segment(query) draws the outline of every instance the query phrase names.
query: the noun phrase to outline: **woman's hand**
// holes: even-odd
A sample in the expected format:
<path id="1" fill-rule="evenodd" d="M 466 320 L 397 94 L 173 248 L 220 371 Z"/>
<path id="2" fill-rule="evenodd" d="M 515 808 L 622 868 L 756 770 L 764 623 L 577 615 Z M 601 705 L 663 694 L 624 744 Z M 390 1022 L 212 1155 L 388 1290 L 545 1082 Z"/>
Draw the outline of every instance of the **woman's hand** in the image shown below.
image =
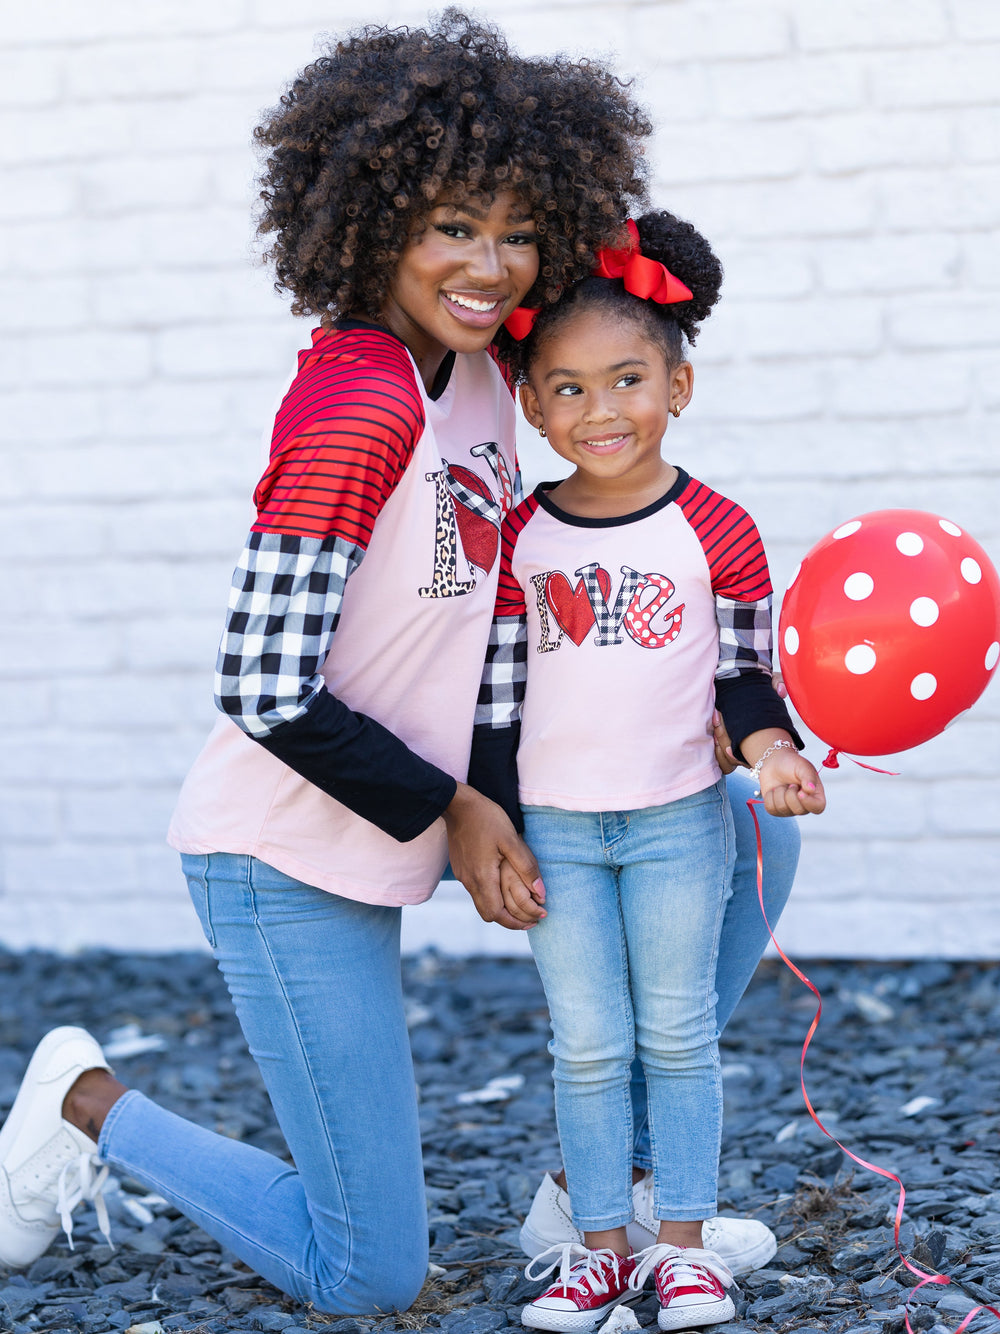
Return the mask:
<path id="1" fill-rule="evenodd" d="M 545 915 L 543 906 L 545 893 L 537 863 L 502 808 L 466 784 L 459 783 L 455 796 L 443 815 L 447 827 L 450 862 L 456 876 L 469 892 L 481 917 L 512 930 L 527 930 Z"/>
<path id="2" fill-rule="evenodd" d="M 723 775 L 731 773 L 740 765 L 735 758 L 728 733 L 719 710 L 715 708 L 712 715 L 713 736 L 716 761 Z"/>
<path id="3" fill-rule="evenodd" d="M 715 709 L 712 716 L 713 737 L 716 761 L 721 771 L 725 775 L 733 772 L 742 763 L 736 759 L 732 749 L 731 740 L 719 710 Z M 788 692 L 780 672 L 775 671 L 772 675 L 772 685 L 779 698 L 788 699 Z"/>

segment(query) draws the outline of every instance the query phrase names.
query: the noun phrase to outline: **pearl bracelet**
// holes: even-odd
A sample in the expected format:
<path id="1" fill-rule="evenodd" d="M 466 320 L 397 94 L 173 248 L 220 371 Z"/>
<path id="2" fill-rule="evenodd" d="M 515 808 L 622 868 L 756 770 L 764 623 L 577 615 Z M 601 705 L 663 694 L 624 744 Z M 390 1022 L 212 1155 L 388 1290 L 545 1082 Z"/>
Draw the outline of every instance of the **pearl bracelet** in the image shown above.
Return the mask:
<path id="1" fill-rule="evenodd" d="M 791 740 L 779 739 L 767 748 L 751 769 L 751 775 L 757 788 L 756 796 L 760 796 L 759 786 L 761 769 L 765 761 L 773 754 L 779 750 L 785 748 L 797 749 L 795 745 Z"/>

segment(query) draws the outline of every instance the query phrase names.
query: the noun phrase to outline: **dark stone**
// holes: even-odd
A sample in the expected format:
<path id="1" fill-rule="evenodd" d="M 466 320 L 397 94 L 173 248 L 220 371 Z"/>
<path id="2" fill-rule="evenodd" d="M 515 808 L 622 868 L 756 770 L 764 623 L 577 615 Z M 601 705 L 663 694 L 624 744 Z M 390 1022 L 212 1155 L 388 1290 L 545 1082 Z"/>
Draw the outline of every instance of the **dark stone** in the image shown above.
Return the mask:
<path id="1" fill-rule="evenodd" d="M 480 1307 L 472 1309 L 450 1312 L 442 1318 L 441 1327 L 449 1334 L 489 1334 L 506 1326 L 507 1320 L 505 1311 Z"/>
<path id="2" fill-rule="evenodd" d="M 430 1290 L 449 1311 L 419 1309 L 410 1317 L 326 1319 L 279 1295 L 170 1206 L 152 1205 L 153 1223 L 142 1224 L 124 1209 L 128 1196 L 143 1200 L 147 1187 L 130 1179 L 109 1200 L 117 1249 L 108 1251 L 86 1206 L 75 1213 L 77 1248 L 72 1254 L 61 1240 L 26 1272 L 1 1279 L 9 1331 L 98 1334 L 153 1320 L 206 1334 L 261 1330 L 268 1334 L 394 1334 L 413 1325 L 463 1334 L 489 1334 L 519 1324 L 520 1307 L 544 1286 L 525 1280 L 516 1235 L 542 1172 L 558 1166 L 545 1004 L 531 960 L 445 960 L 429 954 L 404 963 L 405 990 L 417 1021 L 412 1031 L 432 1230 L 432 1257 L 455 1281 Z M 955 1287 L 926 1286 L 913 1295 L 913 1329 L 949 1334 L 958 1316 L 939 1309 L 943 1297 L 997 1301 L 1000 1268 L 1000 1149 L 995 1123 L 1000 1100 L 1000 988 L 996 966 L 973 964 L 859 964 L 843 961 L 805 968 L 824 994 L 824 1015 L 806 1058 L 806 1079 L 822 1120 L 825 1108 L 840 1112 L 828 1125 L 858 1155 L 899 1171 L 909 1192 L 902 1247 L 917 1267 L 956 1273 Z M 745 1276 L 728 1334 L 748 1334 L 765 1311 L 763 1328 L 806 1334 L 903 1334 L 902 1299 L 916 1282 L 898 1262 L 885 1216 L 896 1208 L 895 1185 L 847 1160 L 807 1119 L 798 1082 L 798 1054 L 816 1003 L 778 963 L 761 967 L 723 1038 L 727 1106 L 719 1181 L 726 1206 L 774 1226 L 782 1245 L 767 1271 Z M 206 956 L 3 955 L 4 992 L 19 1004 L 0 1007 L 0 1105 L 9 1107 L 31 1048 L 44 1031 L 57 1023 L 88 1023 L 100 1036 L 128 1021 L 168 1039 L 167 1051 L 127 1059 L 129 1080 L 183 1116 L 279 1154 L 287 1153 L 220 978 Z M 454 1096 L 502 1074 L 522 1074 L 525 1083 L 502 1103 L 462 1106 Z M 642 1325 L 655 1329 L 658 1306 L 650 1292 L 633 1307 Z M 912 1118 L 900 1108 L 922 1094 L 938 1100 Z M 775 1137 L 791 1121 L 797 1133 L 778 1144 Z M 887 1004 L 895 1017 L 874 1022 Z"/>

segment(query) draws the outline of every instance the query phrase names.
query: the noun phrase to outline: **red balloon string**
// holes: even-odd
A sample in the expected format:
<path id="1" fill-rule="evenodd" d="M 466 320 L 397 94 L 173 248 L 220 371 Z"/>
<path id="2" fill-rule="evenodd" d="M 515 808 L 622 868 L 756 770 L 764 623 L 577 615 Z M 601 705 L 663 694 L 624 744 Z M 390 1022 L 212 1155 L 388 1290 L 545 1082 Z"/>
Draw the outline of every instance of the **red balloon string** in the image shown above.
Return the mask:
<path id="1" fill-rule="evenodd" d="M 804 1102 L 810 1117 L 824 1135 L 840 1148 L 851 1160 L 864 1168 L 896 1183 L 900 1189 L 894 1219 L 894 1244 L 904 1267 L 920 1280 L 913 1288 L 907 1300 L 904 1318 L 908 1334 L 914 1334 L 909 1318 L 909 1306 L 918 1291 L 927 1284 L 950 1285 L 953 1279 L 943 1274 L 929 1274 L 913 1265 L 903 1252 L 900 1240 L 900 1232 L 906 1192 L 902 1180 L 894 1173 L 862 1158 L 852 1152 L 824 1126 L 814 1109 L 806 1087 L 804 1069 L 807 1051 L 818 1028 L 822 1013 L 822 998 L 817 988 L 783 951 L 772 930 L 765 911 L 763 896 L 763 856 L 760 826 L 755 806 L 762 804 L 759 799 L 750 799 L 746 802 L 754 823 L 756 843 L 756 878 L 759 906 L 771 940 L 779 956 L 789 969 L 816 997 L 817 1009 L 802 1046 L 800 1057 L 800 1085 Z M 961 1334 L 981 1311 L 987 1310 L 1000 1320 L 1000 1310 L 985 1304 L 975 1307 L 966 1315 L 953 1334 Z"/>
<path id="2" fill-rule="evenodd" d="M 900 776 L 898 772 L 886 770 L 869 765 L 857 760 L 850 756 L 846 756 L 850 761 L 859 767 L 869 771 L 889 776 Z M 838 756 L 843 753 L 832 747 L 822 763 L 822 767 L 836 769 L 840 767 Z"/>

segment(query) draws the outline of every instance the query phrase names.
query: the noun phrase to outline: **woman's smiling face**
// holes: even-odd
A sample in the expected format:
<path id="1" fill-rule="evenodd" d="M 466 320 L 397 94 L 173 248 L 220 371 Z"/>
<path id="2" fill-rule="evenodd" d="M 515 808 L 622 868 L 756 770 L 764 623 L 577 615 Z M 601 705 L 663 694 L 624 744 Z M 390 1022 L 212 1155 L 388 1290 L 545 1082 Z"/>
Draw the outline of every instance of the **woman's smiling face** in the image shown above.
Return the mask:
<path id="1" fill-rule="evenodd" d="M 490 198 L 457 194 L 452 202 L 438 201 L 403 251 L 380 318 L 408 346 L 426 383 L 430 383 L 446 352 L 479 352 L 489 345 L 503 320 L 519 305 L 538 277 L 539 261 L 535 224 L 519 196 L 506 190 Z"/>

